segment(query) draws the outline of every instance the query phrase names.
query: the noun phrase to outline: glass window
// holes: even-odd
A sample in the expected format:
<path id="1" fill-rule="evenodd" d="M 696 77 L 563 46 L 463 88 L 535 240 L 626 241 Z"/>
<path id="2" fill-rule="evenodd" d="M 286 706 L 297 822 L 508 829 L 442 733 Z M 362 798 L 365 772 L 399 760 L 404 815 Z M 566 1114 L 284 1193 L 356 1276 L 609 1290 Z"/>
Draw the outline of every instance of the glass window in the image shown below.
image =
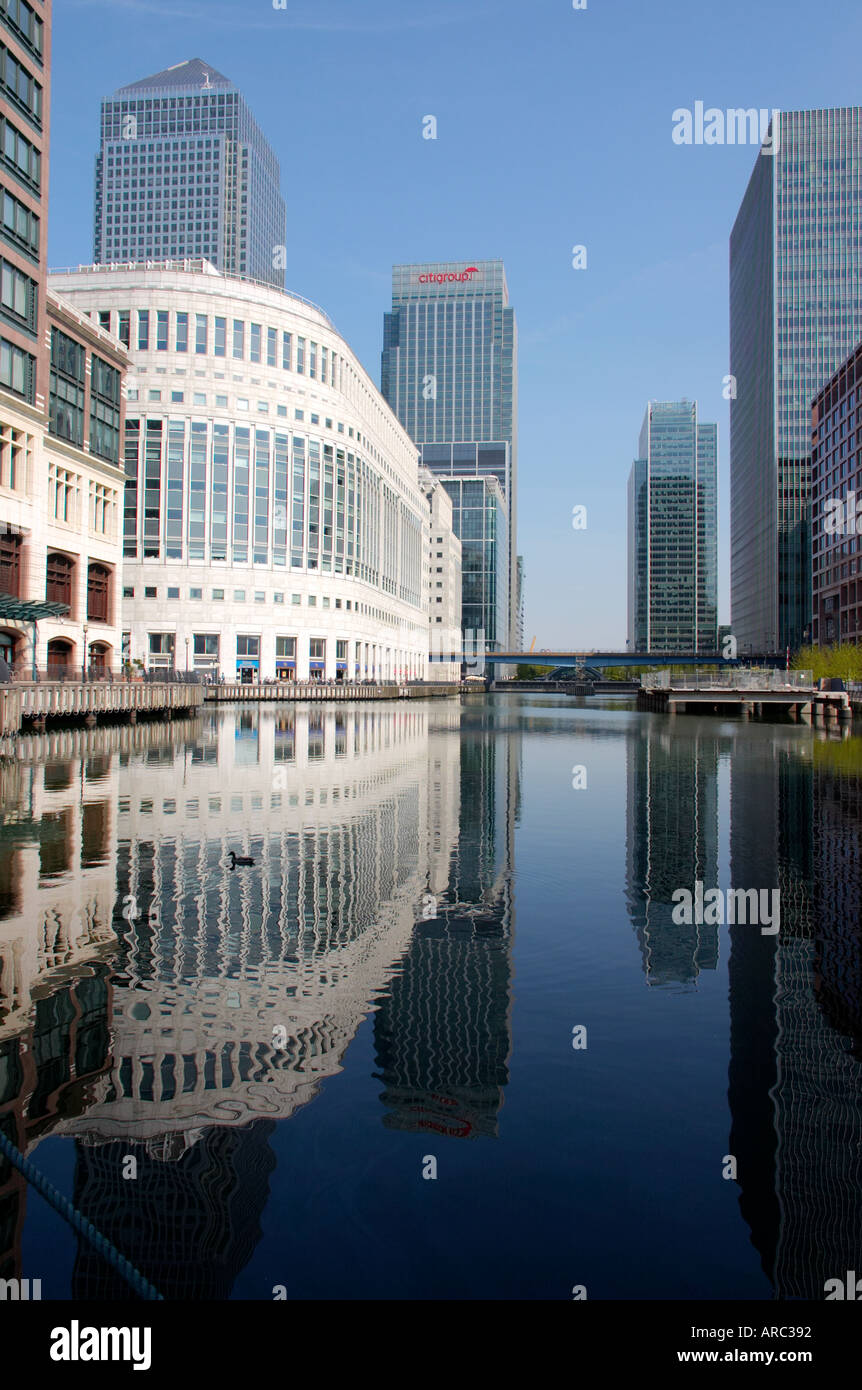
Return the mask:
<path id="1" fill-rule="evenodd" d="M 188 352 L 188 321 L 189 317 L 187 312 L 178 312 L 176 315 L 176 351 L 184 353 Z"/>
<path id="2" fill-rule="evenodd" d="M 196 314 L 195 349 L 196 354 L 202 355 L 207 353 L 207 330 L 208 320 L 206 315 Z"/>

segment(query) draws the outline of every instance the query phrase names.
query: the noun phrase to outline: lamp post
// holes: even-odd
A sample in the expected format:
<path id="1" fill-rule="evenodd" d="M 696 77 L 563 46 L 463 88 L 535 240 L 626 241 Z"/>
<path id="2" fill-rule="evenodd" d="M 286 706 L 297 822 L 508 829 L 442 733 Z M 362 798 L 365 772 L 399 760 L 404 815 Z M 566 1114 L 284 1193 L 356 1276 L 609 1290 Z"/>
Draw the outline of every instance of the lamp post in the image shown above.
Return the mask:
<path id="1" fill-rule="evenodd" d="M 86 683 L 87 677 L 88 643 L 88 623 L 85 619 L 83 623 L 83 646 L 82 669 L 82 681 Z"/>

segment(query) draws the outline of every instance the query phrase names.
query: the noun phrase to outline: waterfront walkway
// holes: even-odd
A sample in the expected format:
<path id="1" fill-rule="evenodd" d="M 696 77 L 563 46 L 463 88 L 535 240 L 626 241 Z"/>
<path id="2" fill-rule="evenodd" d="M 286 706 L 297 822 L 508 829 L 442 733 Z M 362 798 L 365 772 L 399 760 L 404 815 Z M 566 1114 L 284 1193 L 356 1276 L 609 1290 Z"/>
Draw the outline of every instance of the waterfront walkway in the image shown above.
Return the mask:
<path id="1" fill-rule="evenodd" d="M 203 686 L 189 683 L 81 681 L 42 681 L 0 686 L 0 736 L 7 737 L 25 730 L 44 728 L 46 722 L 83 722 L 90 725 L 109 720 L 127 720 L 135 724 L 139 716 L 153 716 L 165 719 L 199 712 L 203 702 Z"/>

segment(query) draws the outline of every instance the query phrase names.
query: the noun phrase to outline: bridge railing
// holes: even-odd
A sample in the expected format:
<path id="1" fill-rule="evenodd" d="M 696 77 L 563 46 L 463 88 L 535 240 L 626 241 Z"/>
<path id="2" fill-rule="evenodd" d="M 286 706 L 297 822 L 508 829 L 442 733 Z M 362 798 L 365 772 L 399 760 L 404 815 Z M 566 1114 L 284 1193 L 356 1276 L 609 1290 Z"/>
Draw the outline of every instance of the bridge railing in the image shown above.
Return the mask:
<path id="1" fill-rule="evenodd" d="M 789 671 L 736 667 L 728 670 L 678 674 L 665 670 L 644 674 L 641 679 L 642 689 L 655 690 L 669 689 L 680 690 L 732 690 L 773 691 L 793 689 L 811 689 L 814 683 L 812 671 Z"/>

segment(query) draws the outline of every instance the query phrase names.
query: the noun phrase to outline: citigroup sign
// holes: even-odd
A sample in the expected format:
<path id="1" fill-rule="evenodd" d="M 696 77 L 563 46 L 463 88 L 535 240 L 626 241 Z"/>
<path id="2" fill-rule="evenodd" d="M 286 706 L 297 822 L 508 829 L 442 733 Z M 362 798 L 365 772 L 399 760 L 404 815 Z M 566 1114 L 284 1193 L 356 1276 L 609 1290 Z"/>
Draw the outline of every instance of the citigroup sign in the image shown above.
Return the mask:
<path id="1" fill-rule="evenodd" d="M 480 273 L 478 267 L 469 267 L 462 272 L 446 272 L 420 275 L 417 281 L 421 284 L 463 283 L 472 280 L 474 276 Z"/>

